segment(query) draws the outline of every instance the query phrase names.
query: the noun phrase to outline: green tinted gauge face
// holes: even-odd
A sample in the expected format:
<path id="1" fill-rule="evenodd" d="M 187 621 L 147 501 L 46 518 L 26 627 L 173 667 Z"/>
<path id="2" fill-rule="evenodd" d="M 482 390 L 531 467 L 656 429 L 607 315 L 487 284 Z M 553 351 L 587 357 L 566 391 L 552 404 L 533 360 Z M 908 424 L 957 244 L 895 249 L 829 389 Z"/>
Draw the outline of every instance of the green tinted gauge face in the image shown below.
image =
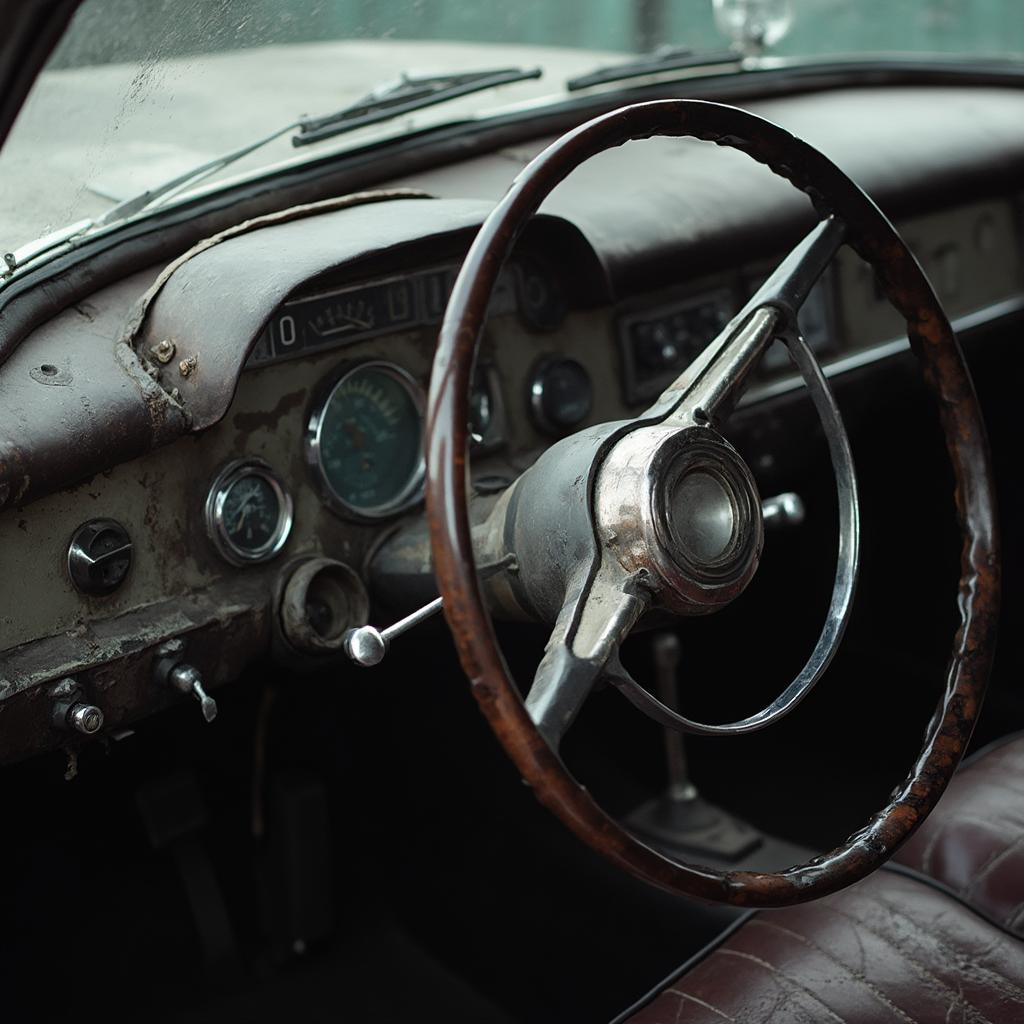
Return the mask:
<path id="1" fill-rule="evenodd" d="M 242 477 L 231 484 L 224 497 L 222 511 L 224 531 L 232 544 L 241 551 L 248 554 L 259 552 L 271 544 L 277 532 L 282 512 L 280 501 L 270 482 L 261 475 L 253 474 Z"/>
<path id="2" fill-rule="evenodd" d="M 339 383 L 331 394 L 323 413 L 319 434 L 319 459 L 322 472 L 335 497 L 358 513 L 384 515 L 400 506 L 411 493 L 419 476 L 422 459 L 422 426 L 420 414 L 407 382 L 385 368 L 370 366 L 352 372 Z"/>

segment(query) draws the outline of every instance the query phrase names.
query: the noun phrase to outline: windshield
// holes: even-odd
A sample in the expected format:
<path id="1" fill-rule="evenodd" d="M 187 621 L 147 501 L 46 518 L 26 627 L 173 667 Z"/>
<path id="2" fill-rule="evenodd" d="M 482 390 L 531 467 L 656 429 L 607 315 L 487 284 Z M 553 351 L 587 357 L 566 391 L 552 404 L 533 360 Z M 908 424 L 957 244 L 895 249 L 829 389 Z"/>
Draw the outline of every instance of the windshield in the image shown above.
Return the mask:
<path id="1" fill-rule="evenodd" d="M 563 95 L 567 79 L 666 45 L 719 53 L 728 43 L 729 18 L 759 4 L 752 0 L 529 0 L 85 0 L 32 92 L 0 154 L 0 251 L 8 251 L 73 221 L 100 216 L 117 204 L 308 115 L 332 114 L 404 72 L 427 75 L 514 67 L 543 69 L 542 77 L 486 90 L 316 147 L 294 149 L 289 132 L 230 166 L 228 175 L 357 143 L 380 134 L 481 114 L 543 96 Z M 1024 51 L 1024 5 L 1015 0 L 760 0 L 772 19 L 766 37 L 774 56 L 816 56 L 844 53 L 936 53 L 1003 57 Z"/>

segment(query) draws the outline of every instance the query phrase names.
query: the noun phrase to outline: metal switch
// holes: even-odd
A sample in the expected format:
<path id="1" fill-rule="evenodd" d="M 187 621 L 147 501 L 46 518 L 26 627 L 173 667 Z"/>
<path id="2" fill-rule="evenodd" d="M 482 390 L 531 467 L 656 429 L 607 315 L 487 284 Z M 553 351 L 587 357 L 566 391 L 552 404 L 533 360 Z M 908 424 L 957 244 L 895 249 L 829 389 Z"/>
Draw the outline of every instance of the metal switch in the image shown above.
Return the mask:
<path id="1" fill-rule="evenodd" d="M 216 716 L 218 710 L 216 701 L 205 692 L 200 672 L 193 666 L 186 663 L 180 663 L 171 669 L 168 675 L 168 683 L 175 689 L 183 693 L 194 695 L 200 703 L 202 713 L 205 721 L 212 722 Z"/>
<path id="2" fill-rule="evenodd" d="M 61 730 L 72 730 L 86 736 L 93 736 L 102 729 L 104 722 L 103 710 L 85 700 L 82 688 L 74 679 L 69 677 L 60 681 L 51 691 L 54 698 L 51 712 L 53 725 Z"/>
<path id="3" fill-rule="evenodd" d="M 201 674 L 196 667 L 184 661 L 185 644 L 183 640 L 175 638 L 166 642 L 157 649 L 154 670 L 154 677 L 157 685 L 168 686 L 181 693 L 193 695 L 200 704 L 204 720 L 209 723 L 213 721 L 218 711 L 216 701 L 206 693 Z"/>

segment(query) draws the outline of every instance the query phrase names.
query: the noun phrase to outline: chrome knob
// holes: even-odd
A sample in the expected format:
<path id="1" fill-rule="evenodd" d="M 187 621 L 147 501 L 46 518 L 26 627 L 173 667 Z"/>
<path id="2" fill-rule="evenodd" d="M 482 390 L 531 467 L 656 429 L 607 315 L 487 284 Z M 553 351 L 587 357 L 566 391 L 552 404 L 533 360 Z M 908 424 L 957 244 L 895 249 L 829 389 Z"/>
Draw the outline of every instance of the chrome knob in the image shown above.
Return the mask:
<path id="1" fill-rule="evenodd" d="M 342 636 L 342 647 L 347 656 L 355 663 L 363 667 L 371 667 L 380 663 L 387 654 L 391 641 L 442 610 L 444 598 L 439 596 L 403 618 L 383 629 L 368 625 L 348 629 Z M 477 571 L 481 580 L 486 580 L 505 570 L 515 571 L 515 560 L 510 555 L 491 565 L 478 567 Z"/>
<path id="2" fill-rule="evenodd" d="M 82 734 L 89 736 L 96 734 L 102 728 L 104 720 L 103 712 L 99 707 L 84 703 L 76 703 L 71 706 L 66 716 L 67 725 Z"/>
<path id="3" fill-rule="evenodd" d="M 800 496 L 793 492 L 785 492 L 762 501 L 762 516 L 766 527 L 794 526 L 802 524 L 805 518 L 805 506 Z"/>
<path id="4" fill-rule="evenodd" d="M 104 722 L 104 715 L 101 709 L 84 699 L 84 690 L 74 678 L 66 677 L 56 684 L 51 691 L 54 702 L 51 709 L 51 722 L 57 729 L 72 730 L 86 736 L 93 736 L 102 729 Z"/>
<path id="5" fill-rule="evenodd" d="M 218 710 L 216 701 L 205 692 L 200 672 L 192 665 L 185 663 L 179 663 L 170 669 L 167 676 L 168 684 L 178 691 L 186 694 L 191 693 L 200 703 L 202 713 L 206 722 L 212 722 L 216 716 Z"/>
<path id="6" fill-rule="evenodd" d="M 381 631 L 371 625 L 365 625 L 347 631 L 344 637 L 343 644 L 345 652 L 351 660 L 364 667 L 369 667 L 377 664 L 382 660 L 388 649 L 388 642 Z"/>

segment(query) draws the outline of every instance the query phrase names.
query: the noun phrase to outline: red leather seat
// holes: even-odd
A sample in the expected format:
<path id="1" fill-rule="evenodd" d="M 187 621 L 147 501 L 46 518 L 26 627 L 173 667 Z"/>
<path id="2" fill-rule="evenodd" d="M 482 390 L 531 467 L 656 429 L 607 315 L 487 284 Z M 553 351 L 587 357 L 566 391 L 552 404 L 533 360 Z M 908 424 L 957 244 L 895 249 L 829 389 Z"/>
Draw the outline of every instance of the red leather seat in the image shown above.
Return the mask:
<path id="1" fill-rule="evenodd" d="M 993 921 L 1024 940 L 1024 737 L 1016 737 L 986 750 L 967 761 L 955 775 L 934 813 L 896 856 L 896 860 L 936 879 Z"/>
<path id="2" fill-rule="evenodd" d="M 1024 1024 L 1024 738 L 1013 738 L 965 764 L 924 826 L 898 855 L 899 863 L 840 893 L 808 905 L 751 915 L 669 981 L 627 1019 L 634 1024 L 788 1024 L 792 1022 L 875 1024 L 882 1022 Z"/>

